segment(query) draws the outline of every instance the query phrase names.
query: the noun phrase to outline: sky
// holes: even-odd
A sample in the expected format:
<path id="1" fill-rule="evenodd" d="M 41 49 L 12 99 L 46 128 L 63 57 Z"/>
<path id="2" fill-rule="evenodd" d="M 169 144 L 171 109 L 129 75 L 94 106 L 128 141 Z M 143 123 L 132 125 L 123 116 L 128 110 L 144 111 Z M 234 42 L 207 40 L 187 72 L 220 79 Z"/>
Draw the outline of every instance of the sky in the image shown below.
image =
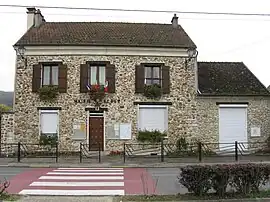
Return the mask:
<path id="1" fill-rule="evenodd" d="M 179 22 L 197 46 L 199 61 L 229 61 L 244 62 L 260 81 L 266 86 L 270 85 L 269 71 L 270 23 L 270 16 L 259 17 L 249 16 L 233 16 L 182 14 L 178 12 Z M 44 1 L 30 0 L 1 0 L 0 5 L 8 4 L 34 6 L 54 6 L 77 7 L 100 8 L 143 9 L 157 10 L 180 11 L 228 12 L 243 13 L 270 13 L 270 0 L 194 0 L 190 1 L 186 0 L 168 0 L 164 1 L 144 0 L 129 1 L 125 0 L 101 0 L 97 1 L 81 0 L 67 0 L 63 1 L 49 0 Z M 13 46 L 20 37 L 26 32 L 27 22 L 26 8 L 22 8 L 0 7 L 0 27 L 1 33 L 0 42 L 1 46 L 0 51 L 0 57 L 1 61 L 0 70 L 0 90 L 9 91 L 14 91 L 14 85 L 15 63 L 16 55 Z M 135 22 L 162 23 L 170 23 L 174 13 L 127 12 L 105 11 L 81 10 L 53 9 L 46 9 L 42 8 L 41 11 L 47 21 L 102 21 Z"/>

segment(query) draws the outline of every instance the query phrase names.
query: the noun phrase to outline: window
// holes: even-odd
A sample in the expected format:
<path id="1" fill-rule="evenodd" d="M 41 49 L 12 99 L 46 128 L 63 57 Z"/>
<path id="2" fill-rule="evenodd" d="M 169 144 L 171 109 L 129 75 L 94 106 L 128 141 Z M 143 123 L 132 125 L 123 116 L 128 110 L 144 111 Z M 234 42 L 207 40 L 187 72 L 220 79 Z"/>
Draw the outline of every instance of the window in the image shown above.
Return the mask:
<path id="1" fill-rule="evenodd" d="M 161 85 L 161 67 L 159 66 L 145 66 L 144 68 L 145 82 L 144 82 L 146 85 L 157 84 Z"/>
<path id="2" fill-rule="evenodd" d="M 150 131 L 154 130 L 158 130 L 161 132 L 163 132 L 167 130 L 168 128 L 168 110 L 166 106 L 161 106 L 155 105 L 157 106 L 145 105 L 144 105 L 139 107 L 138 127 L 139 130 L 146 130 Z"/>
<path id="3" fill-rule="evenodd" d="M 42 86 L 51 85 L 58 85 L 58 77 L 59 69 L 58 65 L 43 65 L 41 69 L 41 82 Z"/>
<path id="4" fill-rule="evenodd" d="M 58 111 L 50 110 L 43 110 L 41 111 L 40 112 L 40 134 L 42 135 L 53 136 L 57 136 L 58 134 Z"/>
<path id="5" fill-rule="evenodd" d="M 88 84 L 93 85 L 97 84 L 100 85 L 105 85 L 106 80 L 105 69 L 106 71 L 105 65 L 94 66 L 93 64 L 93 66 L 91 65 L 88 70 Z"/>

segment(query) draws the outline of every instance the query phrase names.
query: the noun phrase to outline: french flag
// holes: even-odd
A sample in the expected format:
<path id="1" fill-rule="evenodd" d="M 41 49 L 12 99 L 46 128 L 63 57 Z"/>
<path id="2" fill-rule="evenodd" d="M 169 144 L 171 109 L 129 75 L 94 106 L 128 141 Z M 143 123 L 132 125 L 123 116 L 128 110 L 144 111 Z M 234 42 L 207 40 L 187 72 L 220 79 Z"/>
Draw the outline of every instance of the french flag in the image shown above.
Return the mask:
<path id="1" fill-rule="evenodd" d="M 89 84 L 87 84 L 86 87 L 88 90 L 91 90 L 91 85 Z"/>
<path id="2" fill-rule="evenodd" d="M 104 91 L 107 92 L 108 92 L 108 81 L 106 81 L 104 87 Z"/>

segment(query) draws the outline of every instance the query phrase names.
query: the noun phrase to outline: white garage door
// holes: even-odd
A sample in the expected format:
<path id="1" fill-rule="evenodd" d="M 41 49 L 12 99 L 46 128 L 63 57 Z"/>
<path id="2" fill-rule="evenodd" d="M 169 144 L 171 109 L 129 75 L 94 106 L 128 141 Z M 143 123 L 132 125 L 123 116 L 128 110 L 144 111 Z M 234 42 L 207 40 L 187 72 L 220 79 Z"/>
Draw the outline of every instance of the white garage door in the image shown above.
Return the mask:
<path id="1" fill-rule="evenodd" d="M 247 142 L 247 109 L 244 104 L 243 107 L 220 107 L 219 110 L 219 142 L 222 143 L 234 143 L 235 141 L 242 142 Z"/>
<path id="2" fill-rule="evenodd" d="M 163 131 L 167 130 L 168 121 L 167 108 L 165 107 L 147 107 L 143 106 L 139 108 L 139 115 L 138 126 L 139 130 L 156 130 Z"/>

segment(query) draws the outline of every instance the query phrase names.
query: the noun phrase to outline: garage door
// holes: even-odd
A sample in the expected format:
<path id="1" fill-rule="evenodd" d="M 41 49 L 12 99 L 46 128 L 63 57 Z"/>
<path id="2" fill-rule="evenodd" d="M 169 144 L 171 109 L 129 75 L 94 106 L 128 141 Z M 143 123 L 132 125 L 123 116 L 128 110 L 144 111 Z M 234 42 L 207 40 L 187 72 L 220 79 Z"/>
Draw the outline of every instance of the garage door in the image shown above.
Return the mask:
<path id="1" fill-rule="evenodd" d="M 237 106 L 233 107 L 227 106 L 220 106 L 219 111 L 219 142 L 222 143 L 234 143 L 235 141 L 242 142 L 247 142 L 247 110 L 246 105 L 241 106 L 243 107 Z M 225 146 L 227 145 L 222 145 Z"/>
<path id="2" fill-rule="evenodd" d="M 138 126 L 139 130 L 157 130 L 162 131 L 167 130 L 167 121 L 168 123 L 167 108 L 165 107 L 147 107 L 143 106 L 139 108 L 139 115 Z"/>

